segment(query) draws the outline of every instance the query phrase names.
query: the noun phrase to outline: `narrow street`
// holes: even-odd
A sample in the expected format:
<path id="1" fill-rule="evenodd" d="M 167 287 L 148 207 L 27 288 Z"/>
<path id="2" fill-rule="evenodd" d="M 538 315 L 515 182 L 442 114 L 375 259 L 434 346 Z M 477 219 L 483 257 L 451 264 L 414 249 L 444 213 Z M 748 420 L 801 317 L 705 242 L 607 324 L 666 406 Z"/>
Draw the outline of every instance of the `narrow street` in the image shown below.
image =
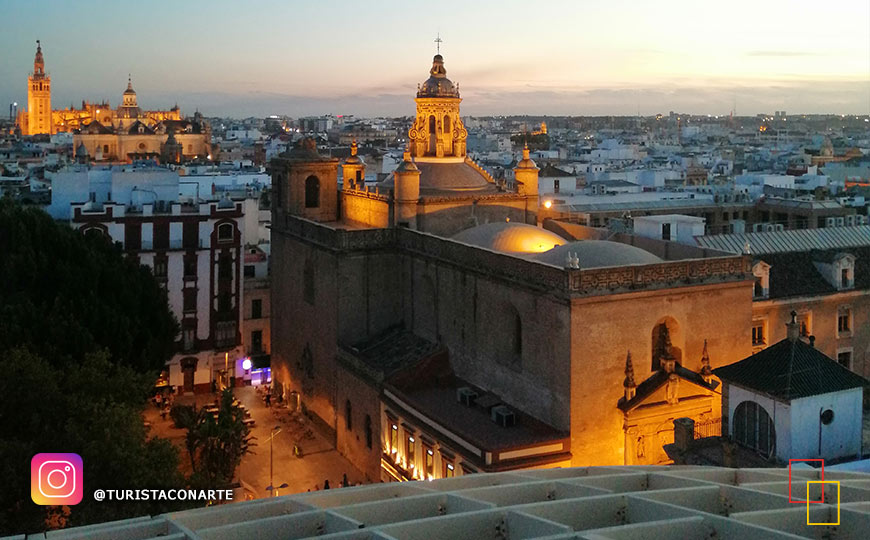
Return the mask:
<path id="1" fill-rule="evenodd" d="M 270 484 L 270 457 L 274 460 L 274 485 L 288 484 L 287 488 L 279 490 L 278 495 L 321 489 L 328 478 L 331 489 L 339 487 L 345 472 L 351 485 L 364 481 L 363 474 L 352 466 L 349 461 L 340 455 L 325 438 L 312 427 L 311 422 L 300 415 L 291 415 L 287 409 L 276 406 L 268 408 L 254 387 L 234 388 L 234 395 L 246 407 L 255 423 L 250 432 L 255 437 L 252 452 L 244 457 L 236 475 L 246 492 L 246 497 L 261 498 L 270 496 L 267 488 Z M 146 422 L 150 422 L 150 435 L 169 439 L 178 447 L 183 470 L 189 473 L 189 458 L 184 443 L 185 431 L 174 427 L 170 418 L 164 420 L 156 407 L 149 405 L 144 414 Z M 200 407 L 213 403 L 216 395 L 210 394 L 180 396 L 175 402 Z M 269 431 L 277 427 L 281 428 L 272 441 L 270 456 Z M 302 451 L 302 457 L 294 457 L 293 444 L 298 444 Z"/>

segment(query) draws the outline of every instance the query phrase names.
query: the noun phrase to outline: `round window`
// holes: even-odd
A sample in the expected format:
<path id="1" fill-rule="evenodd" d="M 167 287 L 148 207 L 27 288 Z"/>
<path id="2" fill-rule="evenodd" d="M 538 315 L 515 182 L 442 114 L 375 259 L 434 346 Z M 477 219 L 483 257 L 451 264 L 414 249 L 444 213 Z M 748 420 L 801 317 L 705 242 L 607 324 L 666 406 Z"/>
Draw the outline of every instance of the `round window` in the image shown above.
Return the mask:
<path id="1" fill-rule="evenodd" d="M 823 411 L 820 415 L 821 422 L 825 425 L 829 425 L 833 421 L 834 417 L 834 412 L 830 409 L 828 409 Z"/>

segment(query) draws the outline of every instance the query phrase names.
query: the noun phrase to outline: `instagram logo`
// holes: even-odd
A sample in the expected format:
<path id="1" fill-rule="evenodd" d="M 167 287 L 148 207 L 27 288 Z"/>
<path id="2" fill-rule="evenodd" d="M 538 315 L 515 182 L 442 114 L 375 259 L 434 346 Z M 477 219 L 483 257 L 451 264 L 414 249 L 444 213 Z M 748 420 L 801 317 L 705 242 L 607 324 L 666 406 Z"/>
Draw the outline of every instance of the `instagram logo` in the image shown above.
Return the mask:
<path id="1" fill-rule="evenodd" d="M 81 457 L 74 453 L 40 453 L 33 457 L 31 463 L 31 498 L 38 505 L 74 505 L 80 503 L 83 497 L 83 463 Z"/>

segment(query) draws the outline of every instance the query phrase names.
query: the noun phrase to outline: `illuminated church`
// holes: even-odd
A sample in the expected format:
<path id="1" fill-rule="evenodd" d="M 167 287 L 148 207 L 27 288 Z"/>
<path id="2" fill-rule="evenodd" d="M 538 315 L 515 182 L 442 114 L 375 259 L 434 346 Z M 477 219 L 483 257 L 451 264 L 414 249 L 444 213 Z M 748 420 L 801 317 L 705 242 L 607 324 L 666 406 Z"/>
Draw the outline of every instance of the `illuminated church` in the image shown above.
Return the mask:
<path id="1" fill-rule="evenodd" d="M 197 115 L 192 119 L 185 119 L 177 105 L 169 110 L 144 110 L 139 107 L 137 95 L 129 78 L 119 106 L 113 109 L 108 102 L 98 103 L 83 101 L 80 108 L 51 109 L 51 77 L 45 73 L 45 63 L 41 44 L 38 40 L 33 72 L 28 78 L 28 109 L 19 113 L 18 122 L 22 135 L 52 134 L 62 132 L 74 132 L 74 148 L 82 147 L 91 161 L 127 161 L 133 159 L 164 156 L 164 161 L 179 161 L 184 158 L 205 157 L 210 153 L 210 132 L 206 123 Z"/>
<path id="2" fill-rule="evenodd" d="M 344 162 L 320 154 L 311 138 L 272 161 L 272 301 L 274 390 L 279 397 L 305 409 L 334 439 L 337 449 L 373 481 L 442 478 L 478 472 L 572 465 L 657 464 L 669 461 L 661 446 L 673 441 L 673 419 L 687 416 L 701 422 L 721 417 L 718 384 L 709 371 L 750 355 L 751 333 L 746 321 L 752 307 L 753 278 L 749 257 L 539 218 L 538 168 L 526 149 L 515 169 L 516 185 L 500 184 L 466 155 L 466 130 L 460 116 L 460 91 L 448 77 L 440 53 L 416 93 L 416 110 L 403 160 L 395 171 L 377 185 L 365 183 L 365 163 L 355 150 Z"/>

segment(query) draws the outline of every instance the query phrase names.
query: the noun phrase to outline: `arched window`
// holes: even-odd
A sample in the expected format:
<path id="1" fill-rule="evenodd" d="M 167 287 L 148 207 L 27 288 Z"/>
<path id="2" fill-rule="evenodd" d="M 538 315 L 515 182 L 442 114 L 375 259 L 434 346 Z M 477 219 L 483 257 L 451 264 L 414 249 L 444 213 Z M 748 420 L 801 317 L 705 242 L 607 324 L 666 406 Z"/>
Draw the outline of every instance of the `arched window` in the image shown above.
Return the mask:
<path id="1" fill-rule="evenodd" d="M 315 297 L 314 266 L 310 258 L 305 264 L 303 271 L 303 293 L 304 299 L 308 304 L 314 305 Z"/>
<path id="2" fill-rule="evenodd" d="M 372 422 L 370 415 L 366 415 L 365 419 L 364 428 L 367 448 L 371 449 L 373 445 Z"/>
<path id="3" fill-rule="evenodd" d="M 757 451 L 765 457 L 769 457 L 775 453 L 775 425 L 765 409 L 754 401 L 744 401 L 739 404 L 734 411 L 733 426 L 733 437 L 736 442 L 744 446 Z"/>
<path id="4" fill-rule="evenodd" d="M 450 119 L 449 115 L 445 115 L 443 121 L 443 132 L 445 133 L 449 133 L 451 128 Z"/>
<path id="5" fill-rule="evenodd" d="M 502 328 L 500 341 L 501 343 L 498 354 L 501 362 L 513 370 L 520 371 L 522 367 L 523 341 L 523 323 L 519 312 L 512 304 L 508 303 L 501 311 L 499 327 Z"/>
<path id="6" fill-rule="evenodd" d="M 513 351 L 515 355 L 521 357 L 522 353 L 522 348 L 523 344 L 522 337 L 522 319 L 518 313 L 514 313 L 513 337 L 512 344 Z"/>
<path id="7" fill-rule="evenodd" d="M 107 144 L 103 146 L 103 152 L 106 154 L 108 154 L 109 150 L 109 144 L 108 146 Z"/>
<path id="8" fill-rule="evenodd" d="M 106 232 L 102 228 L 95 226 L 87 226 L 82 228 L 82 234 L 92 237 L 106 237 Z"/>
<path id="9" fill-rule="evenodd" d="M 433 135 L 436 133 L 436 121 L 435 116 L 430 116 L 429 119 L 429 133 Z"/>
<path id="10" fill-rule="evenodd" d="M 223 223 L 218 226 L 217 234 L 219 242 L 229 242 L 233 240 L 233 225 L 230 223 Z"/>
<path id="11" fill-rule="evenodd" d="M 352 430 L 352 406 L 350 401 L 346 399 L 345 408 L 345 414 L 346 430 Z"/>
<path id="12" fill-rule="evenodd" d="M 316 176 L 312 175 L 307 178 L 305 182 L 305 208 L 318 208 L 320 205 L 320 181 Z"/>

